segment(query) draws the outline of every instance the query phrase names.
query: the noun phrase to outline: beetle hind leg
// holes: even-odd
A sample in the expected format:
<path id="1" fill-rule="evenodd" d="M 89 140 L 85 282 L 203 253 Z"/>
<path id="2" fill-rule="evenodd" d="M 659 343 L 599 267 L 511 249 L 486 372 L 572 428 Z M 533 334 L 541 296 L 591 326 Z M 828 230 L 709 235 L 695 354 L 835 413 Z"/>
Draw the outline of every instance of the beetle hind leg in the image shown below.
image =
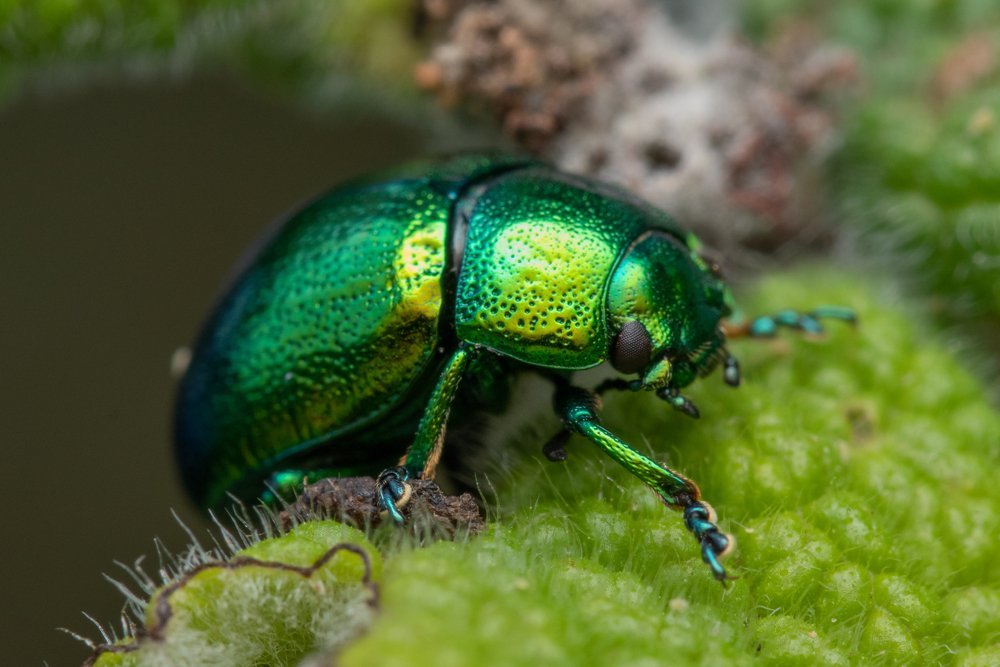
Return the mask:
<path id="1" fill-rule="evenodd" d="M 597 397 L 592 393 L 580 388 L 565 385 L 558 388 L 556 394 L 556 408 L 568 430 L 582 435 L 605 451 L 609 456 L 653 489 L 669 507 L 683 511 L 684 525 L 699 543 L 703 560 L 709 567 L 717 580 L 724 582 L 729 578 L 720 561 L 732 550 L 734 539 L 717 527 L 715 514 L 710 505 L 701 500 L 700 491 L 695 483 L 669 468 L 641 454 L 601 425 L 597 416 Z"/>

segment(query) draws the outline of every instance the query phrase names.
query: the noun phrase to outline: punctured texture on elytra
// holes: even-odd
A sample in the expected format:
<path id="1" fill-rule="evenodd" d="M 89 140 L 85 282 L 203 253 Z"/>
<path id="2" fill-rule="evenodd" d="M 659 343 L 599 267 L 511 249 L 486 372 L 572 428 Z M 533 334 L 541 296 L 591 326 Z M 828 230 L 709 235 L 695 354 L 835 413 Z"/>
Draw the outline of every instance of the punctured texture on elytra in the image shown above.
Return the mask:
<path id="1" fill-rule="evenodd" d="M 336 190 L 296 215 L 242 275 L 205 330 L 196 355 L 183 380 L 177 427 L 179 458 L 191 491 L 201 504 L 213 506 L 248 476 L 264 490 L 256 473 L 381 414 L 398 401 L 434 359 L 437 346 L 449 205 L 449 198 L 428 188 L 426 182 L 405 180 Z M 377 443 L 355 444 L 331 452 L 331 460 L 372 470 L 393 460 Z"/>

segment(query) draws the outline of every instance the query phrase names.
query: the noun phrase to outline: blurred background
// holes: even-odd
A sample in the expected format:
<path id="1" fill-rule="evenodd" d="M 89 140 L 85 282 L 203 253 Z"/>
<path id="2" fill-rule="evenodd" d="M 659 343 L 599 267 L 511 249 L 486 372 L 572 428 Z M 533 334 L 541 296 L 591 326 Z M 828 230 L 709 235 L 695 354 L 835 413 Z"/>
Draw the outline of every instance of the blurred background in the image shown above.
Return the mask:
<path id="1" fill-rule="evenodd" d="M 294 204 L 346 178 L 422 152 L 423 141 L 378 116 L 319 119 L 224 77 L 183 82 L 103 83 L 83 90 L 26 95 L 0 112 L 0 296 L 3 307 L 0 344 L 5 455 L 3 581 L 7 664 L 79 664 L 87 648 L 54 628 L 63 626 L 93 637 L 96 632 L 80 611 L 108 623 L 117 617 L 124 598 L 100 577 L 103 571 L 121 578 L 113 560 L 129 562 L 145 553 L 154 563 L 153 537 L 178 550 L 186 541 L 170 510 L 196 529 L 204 524 L 180 491 L 170 448 L 170 417 L 174 386 L 169 367 L 173 350 L 190 343 L 234 260 L 264 225 Z"/>
<path id="2" fill-rule="evenodd" d="M 600 2 L 562 2 L 557 22 L 525 3 L 366 1 L 44 2 L 0 0 L 0 415 L 4 421 L 4 548 L 0 554 L 7 664 L 77 664 L 89 651 L 56 627 L 98 638 L 82 611 L 113 625 L 124 599 L 100 574 L 124 577 L 114 561 L 155 560 L 154 537 L 179 550 L 187 541 L 172 512 L 200 533 L 206 524 L 181 493 L 170 450 L 171 355 L 194 338 L 235 258 L 270 220 L 346 178 L 429 153 L 497 145 L 532 150 L 567 168 L 620 182 L 676 212 L 747 275 L 776 262 L 853 246 L 890 269 L 988 378 L 996 367 L 1000 305 L 1000 163 L 997 11 L 993 1 L 907 2 L 629 2 L 610 16 Z"/>

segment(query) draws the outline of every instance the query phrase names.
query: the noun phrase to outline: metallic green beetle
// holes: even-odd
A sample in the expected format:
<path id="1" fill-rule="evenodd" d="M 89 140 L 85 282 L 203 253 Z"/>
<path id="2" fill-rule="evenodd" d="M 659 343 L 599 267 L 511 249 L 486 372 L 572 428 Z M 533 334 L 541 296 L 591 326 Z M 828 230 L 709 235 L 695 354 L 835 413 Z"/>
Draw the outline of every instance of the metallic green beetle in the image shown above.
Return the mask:
<path id="1" fill-rule="evenodd" d="M 699 242 L 664 213 L 621 190 L 555 170 L 530 158 L 474 155 L 403 168 L 380 179 L 355 182 L 329 192 L 290 217 L 251 260 L 216 308 L 199 339 L 180 389 L 176 415 L 177 456 L 188 491 L 202 507 L 219 507 L 229 494 L 251 501 L 270 489 L 293 490 L 306 477 L 376 474 L 381 502 L 395 520 L 403 521 L 396 505 L 407 495 L 407 479 L 434 476 L 453 402 L 456 421 L 479 409 L 502 410 L 511 374 L 530 368 L 553 380 L 556 408 L 565 428 L 543 448 L 553 461 L 565 458 L 563 445 L 572 432 L 591 440 L 684 515 L 685 524 L 699 542 L 703 558 L 720 581 L 727 577 L 719 560 L 733 545 L 692 481 L 636 451 L 599 424 L 596 395 L 610 389 L 650 390 L 691 417 L 698 409 L 678 391 L 722 362 L 727 383 L 739 384 L 739 365 L 724 347 L 727 335 L 771 336 L 779 325 L 820 333 L 819 317 L 853 318 L 848 310 L 829 308 L 804 314 L 789 311 L 736 326 L 722 323 L 732 313 L 730 296 L 715 266 L 699 255 Z M 571 384 L 572 373 L 608 362 L 624 376 L 588 391 Z"/>

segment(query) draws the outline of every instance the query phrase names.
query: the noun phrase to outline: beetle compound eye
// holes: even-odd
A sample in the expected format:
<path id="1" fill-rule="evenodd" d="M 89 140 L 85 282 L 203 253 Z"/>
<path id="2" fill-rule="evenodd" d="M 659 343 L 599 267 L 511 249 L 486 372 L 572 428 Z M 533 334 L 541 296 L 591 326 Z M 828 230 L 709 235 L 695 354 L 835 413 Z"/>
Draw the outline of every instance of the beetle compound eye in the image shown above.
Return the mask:
<path id="1" fill-rule="evenodd" d="M 616 370 L 626 374 L 639 372 L 648 365 L 651 357 L 651 338 L 645 327 L 639 321 L 631 320 L 624 324 L 615 339 L 611 357 L 611 363 Z"/>

